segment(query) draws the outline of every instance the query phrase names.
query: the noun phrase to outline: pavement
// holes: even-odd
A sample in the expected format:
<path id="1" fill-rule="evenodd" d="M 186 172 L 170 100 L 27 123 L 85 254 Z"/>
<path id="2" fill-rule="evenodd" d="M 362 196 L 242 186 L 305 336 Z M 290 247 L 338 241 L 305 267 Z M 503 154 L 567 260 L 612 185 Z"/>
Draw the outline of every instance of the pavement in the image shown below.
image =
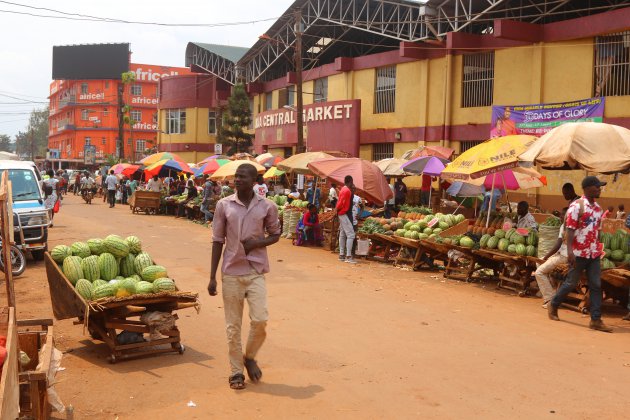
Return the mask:
<path id="1" fill-rule="evenodd" d="M 489 283 L 470 284 L 444 279 L 441 272 L 415 272 L 364 260 L 355 265 L 340 263 L 335 255 L 323 249 L 293 247 L 286 238 L 270 248 L 271 273 L 267 277 L 269 313 L 268 338 L 257 359 L 264 374 L 261 384 L 247 383 L 246 391 L 229 390 L 227 349 L 221 296 L 209 297 L 206 290 L 209 276 L 211 229 L 173 216 L 133 215 L 127 206 L 118 205 L 112 209 L 98 199 L 88 206 L 79 197 L 67 196 L 50 232 L 50 246 L 113 234 L 140 236 L 145 250 L 169 271 L 180 289 L 199 293 L 202 309 L 198 315 L 193 309 L 180 310 L 178 323 L 186 350 L 183 355 L 174 354 L 109 364 L 107 346 L 90 338 L 73 320 L 54 321 L 56 347 L 65 353 L 55 387 L 64 403 L 74 407 L 75 419 L 201 419 L 237 416 L 244 418 L 325 418 L 329 419 L 436 418 L 444 419 L 543 418 L 619 418 L 627 416 L 630 384 L 630 322 L 621 321 L 622 309 L 607 308 L 604 320 L 615 328 L 613 335 L 588 330 L 589 318 L 576 312 L 560 310 L 561 322 L 551 322 L 537 298 L 520 298 Z M 30 261 L 25 273 L 15 280 L 19 318 L 52 317 L 48 285 L 43 264 Z"/>

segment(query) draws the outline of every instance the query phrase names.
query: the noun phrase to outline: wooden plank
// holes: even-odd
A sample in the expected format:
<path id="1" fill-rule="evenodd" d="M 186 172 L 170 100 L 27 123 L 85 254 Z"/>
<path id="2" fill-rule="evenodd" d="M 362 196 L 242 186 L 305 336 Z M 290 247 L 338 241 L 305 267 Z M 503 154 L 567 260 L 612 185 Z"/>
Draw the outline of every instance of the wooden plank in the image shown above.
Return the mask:
<path id="1" fill-rule="evenodd" d="M 117 345 L 115 348 L 116 351 L 138 349 L 145 347 L 157 346 L 158 345 L 176 343 L 180 341 L 179 337 L 169 337 L 167 338 L 161 338 L 157 340 L 147 341 L 139 343 L 135 343 L 122 345 Z"/>
<path id="2" fill-rule="evenodd" d="M 47 251 L 45 254 L 45 263 L 53 311 L 55 319 L 60 320 L 78 317 L 80 318 L 85 317 L 86 313 L 87 302 L 78 294 L 71 283 L 67 279 L 56 263 Z"/>
<path id="3" fill-rule="evenodd" d="M 51 319 L 24 319 L 22 320 L 17 320 L 17 325 L 18 327 L 39 326 L 52 326 L 53 324 L 53 320 Z"/>
<path id="4" fill-rule="evenodd" d="M 17 329 L 15 323 L 15 308 L 5 308 L 8 313 L 6 316 L 6 330 L 7 344 L 6 342 L 7 357 L 3 366 L 2 373 L 0 377 L 0 419 L 16 419 L 19 415 L 19 388 L 18 365 L 18 344 Z"/>

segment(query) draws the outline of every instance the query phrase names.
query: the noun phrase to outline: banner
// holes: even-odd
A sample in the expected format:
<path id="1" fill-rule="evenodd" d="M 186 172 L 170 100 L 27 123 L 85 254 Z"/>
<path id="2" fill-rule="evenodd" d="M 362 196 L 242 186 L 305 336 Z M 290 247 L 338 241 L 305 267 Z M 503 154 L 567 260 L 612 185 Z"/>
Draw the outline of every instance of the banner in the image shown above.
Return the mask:
<path id="1" fill-rule="evenodd" d="M 605 98 L 601 97 L 562 103 L 504 106 L 492 106 L 492 119 L 490 137 L 492 138 L 516 134 L 526 134 L 540 137 L 552 129 L 566 122 L 603 122 Z"/>
<path id="2" fill-rule="evenodd" d="M 84 148 L 84 164 L 87 165 L 95 165 L 96 161 L 96 146 L 94 145 L 85 145 Z"/>

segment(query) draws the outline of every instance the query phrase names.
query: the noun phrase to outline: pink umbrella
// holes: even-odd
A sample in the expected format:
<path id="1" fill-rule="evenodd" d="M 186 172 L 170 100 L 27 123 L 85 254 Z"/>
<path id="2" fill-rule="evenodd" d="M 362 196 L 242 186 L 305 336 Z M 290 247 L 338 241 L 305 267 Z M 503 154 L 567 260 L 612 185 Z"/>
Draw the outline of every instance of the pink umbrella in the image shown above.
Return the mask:
<path id="1" fill-rule="evenodd" d="M 351 175 L 356 189 L 364 194 L 367 199 L 375 203 L 380 204 L 392 198 L 393 194 L 389 186 L 385 177 L 379 167 L 369 161 L 357 158 L 331 158 L 314 161 L 308 164 L 308 168 L 317 176 L 331 179 L 338 183 L 343 184 L 346 175 Z"/>

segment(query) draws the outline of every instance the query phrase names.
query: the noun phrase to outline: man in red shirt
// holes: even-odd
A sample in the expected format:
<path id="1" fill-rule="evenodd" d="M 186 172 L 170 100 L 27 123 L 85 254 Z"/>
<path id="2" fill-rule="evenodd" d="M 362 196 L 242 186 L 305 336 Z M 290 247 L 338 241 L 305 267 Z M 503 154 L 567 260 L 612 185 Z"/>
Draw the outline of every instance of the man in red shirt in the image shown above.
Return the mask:
<path id="1" fill-rule="evenodd" d="M 422 174 L 421 197 L 421 205 L 427 207 L 430 205 L 430 198 L 432 186 L 432 177 L 428 175 Z"/>
<path id="2" fill-rule="evenodd" d="M 572 202 L 567 212 L 565 220 L 567 253 L 567 260 L 570 268 L 567 278 L 560 287 L 548 306 L 548 317 L 553 320 L 559 320 L 558 313 L 558 308 L 569 293 L 574 291 L 581 275 L 582 271 L 586 271 L 590 298 L 590 308 L 591 320 L 588 328 L 605 332 L 612 332 L 612 328 L 605 325 L 601 319 L 601 307 L 602 299 L 600 257 L 601 251 L 599 241 L 603 210 L 595 200 L 600 197 L 601 189 L 606 183 L 593 176 L 587 176 L 581 181 L 584 194 L 581 198 Z"/>
<path id="3" fill-rule="evenodd" d="M 231 389 L 245 389 L 244 368 L 252 382 L 258 382 L 263 375 L 255 358 L 265 339 L 268 316 L 266 297 L 265 273 L 269 272 L 269 264 L 266 247 L 278 242 L 281 231 L 276 204 L 254 193 L 253 187 L 257 174 L 255 167 L 247 162 L 237 168 L 234 181 L 236 193 L 222 199 L 217 203 L 213 220 L 212 250 L 210 280 L 208 287 L 209 294 L 214 297 L 217 293 L 216 274 L 225 244 L 221 269 L 222 277 L 222 290 L 231 372 L 229 382 Z M 249 305 L 250 330 L 244 354 L 242 349 L 241 334 L 243 309 L 245 299 Z"/>
<path id="4" fill-rule="evenodd" d="M 348 175 L 344 179 L 344 185 L 339 194 L 339 198 L 335 210 L 338 217 L 340 226 L 339 233 L 339 248 L 340 252 L 338 260 L 353 264 L 357 263 L 352 256 L 353 243 L 355 238 L 355 233 L 353 225 L 353 216 L 352 212 L 353 196 L 351 189 L 353 182 L 352 176 Z"/>

